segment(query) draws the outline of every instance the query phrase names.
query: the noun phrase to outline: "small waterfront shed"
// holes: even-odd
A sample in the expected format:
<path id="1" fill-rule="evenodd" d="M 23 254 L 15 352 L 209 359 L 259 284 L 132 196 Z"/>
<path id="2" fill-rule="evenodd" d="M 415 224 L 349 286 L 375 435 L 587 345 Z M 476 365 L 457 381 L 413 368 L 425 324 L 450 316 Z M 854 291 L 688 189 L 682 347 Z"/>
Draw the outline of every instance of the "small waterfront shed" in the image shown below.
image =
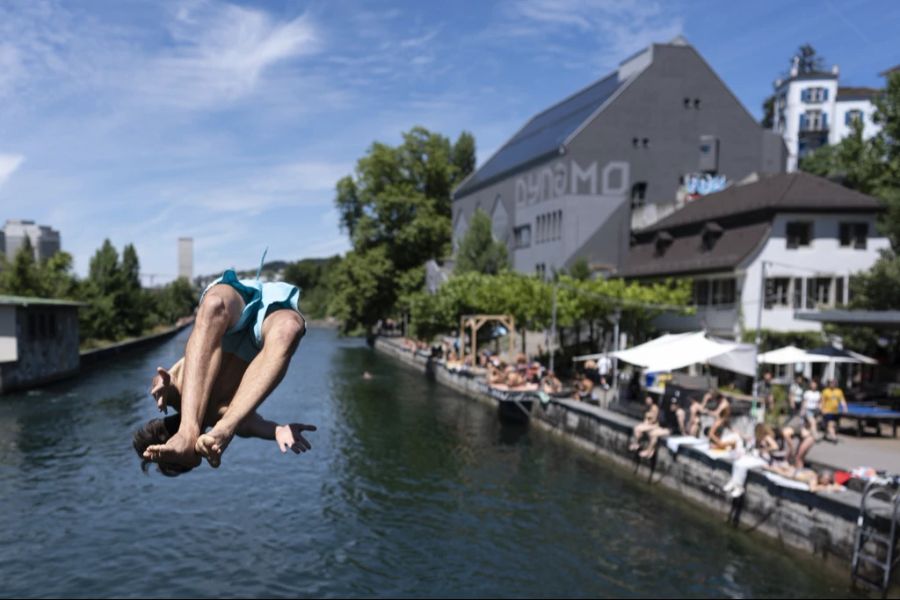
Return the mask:
<path id="1" fill-rule="evenodd" d="M 78 308 L 82 303 L 63 300 L 0 295 L 0 393 L 46 383 L 75 374 L 79 368 L 79 337 Z"/>

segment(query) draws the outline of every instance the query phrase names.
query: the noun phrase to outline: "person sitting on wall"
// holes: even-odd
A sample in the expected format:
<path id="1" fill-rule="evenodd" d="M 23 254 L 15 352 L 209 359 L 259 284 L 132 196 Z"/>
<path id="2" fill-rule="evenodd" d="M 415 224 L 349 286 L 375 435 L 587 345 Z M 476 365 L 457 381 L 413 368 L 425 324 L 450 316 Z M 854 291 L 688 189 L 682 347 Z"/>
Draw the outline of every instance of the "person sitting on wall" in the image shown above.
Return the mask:
<path id="1" fill-rule="evenodd" d="M 660 413 L 658 425 L 647 433 L 649 440 L 648 444 L 638 455 L 643 458 L 652 458 L 656 451 L 658 444 L 660 438 L 671 435 L 685 435 L 686 427 L 685 419 L 686 413 L 684 409 L 680 407 L 677 397 L 672 397 L 667 408 Z"/>
<path id="2" fill-rule="evenodd" d="M 574 399 L 586 402 L 591 402 L 594 385 L 590 378 L 583 373 L 578 381 L 576 381 L 575 386 Z"/>
<path id="3" fill-rule="evenodd" d="M 735 460 L 732 466 L 732 474 L 730 479 L 723 487 L 723 491 L 730 494 L 732 498 L 738 498 L 743 495 L 747 477 L 748 470 L 771 465 L 780 449 L 771 426 L 759 422 L 755 427 L 752 447 L 748 453 Z"/>
<path id="4" fill-rule="evenodd" d="M 652 397 L 648 395 L 645 399 L 645 406 L 646 408 L 642 422 L 634 426 L 633 431 L 632 441 L 629 446 L 629 451 L 636 452 L 640 447 L 641 438 L 646 434 L 658 427 L 659 421 L 659 408 L 654 401 Z"/>
<path id="5" fill-rule="evenodd" d="M 553 371 L 548 371 L 547 373 L 541 382 L 541 390 L 547 394 L 559 394 L 562 390 L 562 384 Z"/>
<path id="6" fill-rule="evenodd" d="M 488 381 L 489 385 L 498 385 L 506 383 L 505 363 L 496 358 L 491 362 L 489 363 L 488 370 Z"/>
<path id="7" fill-rule="evenodd" d="M 717 411 L 717 419 L 711 427 L 708 436 L 710 443 L 710 449 L 717 450 L 743 450 L 743 439 L 740 434 L 731 428 L 730 417 L 731 413 L 730 404 L 726 404 L 721 411 Z"/>
<path id="8" fill-rule="evenodd" d="M 712 400 L 712 393 L 706 393 L 701 401 L 696 395 L 689 398 L 688 420 L 685 430 L 685 435 L 699 437 L 701 433 L 702 416 L 706 413 L 706 409 L 708 402 Z"/>

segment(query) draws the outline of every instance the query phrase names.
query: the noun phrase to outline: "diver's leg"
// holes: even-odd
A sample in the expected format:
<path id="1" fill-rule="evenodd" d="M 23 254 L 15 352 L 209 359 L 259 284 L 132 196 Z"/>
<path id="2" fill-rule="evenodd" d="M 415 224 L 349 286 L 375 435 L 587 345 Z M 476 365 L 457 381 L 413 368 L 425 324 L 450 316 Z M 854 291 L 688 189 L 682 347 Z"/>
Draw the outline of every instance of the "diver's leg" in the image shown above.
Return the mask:
<path id="1" fill-rule="evenodd" d="M 305 331 L 305 324 L 303 318 L 296 311 L 284 309 L 275 311 L 266 317 L 262 326 L 263 345 L 259 354 L 250 362 L 231 403 L 223 416 L 209 432 L 200 436 L 196 443 L 196 451 L 207 459 L 211 466 L 216 467 L 220 464 L 221 455 L 233 437 L 240 422 L 258 407 L 279 384 L 286 372 L 291 359 Z"/>
<path id="2" fill-rule="evenodd" d="M 195 450 L 196 441 L 200 434 L 212 387 L 220 368 L 222 357 L 222 340 L 228 329 L 237 323 L 244 308 L 244 301 L 235 289 L 227 285 L 214 285 L 205 295 L 198 311 L 194 327 L 186 346 L 182 389 L 181 422 L 178 432 L 163 445 L 149 446 L 144 456 L 150 459 L 195 466 L 201 461 Z"/>

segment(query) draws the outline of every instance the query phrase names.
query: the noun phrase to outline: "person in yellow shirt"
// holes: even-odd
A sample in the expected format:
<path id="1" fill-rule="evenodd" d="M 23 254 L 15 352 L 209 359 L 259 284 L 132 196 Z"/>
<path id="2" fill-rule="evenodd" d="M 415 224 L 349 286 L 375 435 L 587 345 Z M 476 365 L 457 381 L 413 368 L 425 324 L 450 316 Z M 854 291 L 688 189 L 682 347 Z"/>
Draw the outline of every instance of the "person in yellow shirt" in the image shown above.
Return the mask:
<path id="1" fill-rule="evenodd" d="M 848 410 L 846 401 L 842 390 L 838 387 L 836 379 L 831 379 L 826 389 L 821 392 L 821 412 L 827 427 L 825 436 L 827 440 L 837 442 L 836 431 L 840 413 Z"/>

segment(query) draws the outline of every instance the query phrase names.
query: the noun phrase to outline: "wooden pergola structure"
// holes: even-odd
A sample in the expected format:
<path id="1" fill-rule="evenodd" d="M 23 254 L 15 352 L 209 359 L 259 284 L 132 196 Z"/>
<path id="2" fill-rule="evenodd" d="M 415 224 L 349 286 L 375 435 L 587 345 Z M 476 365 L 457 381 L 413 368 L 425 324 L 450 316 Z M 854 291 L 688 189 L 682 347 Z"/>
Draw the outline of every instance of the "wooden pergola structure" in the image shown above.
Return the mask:
<path id="1" fill-rule="evenodd" d="M 461 317 L 459 346 L 460 348 L 460 361 L 464 361 L 465 357 L 465 332 L 470 330 L 471 344 L 471 354 L 473 361 L 473 366 L 476 366 L 477 346 L 477 334 L 481 327 L 487 323 L 492 321 L 497 322 L 506 327 L 509 333 L 509 359 L 513 360 L 514 351 L 515 325 L 515 318 L 511 315 L 497 315 L 478 314 L 474 315 L 465 315 Z"/>

